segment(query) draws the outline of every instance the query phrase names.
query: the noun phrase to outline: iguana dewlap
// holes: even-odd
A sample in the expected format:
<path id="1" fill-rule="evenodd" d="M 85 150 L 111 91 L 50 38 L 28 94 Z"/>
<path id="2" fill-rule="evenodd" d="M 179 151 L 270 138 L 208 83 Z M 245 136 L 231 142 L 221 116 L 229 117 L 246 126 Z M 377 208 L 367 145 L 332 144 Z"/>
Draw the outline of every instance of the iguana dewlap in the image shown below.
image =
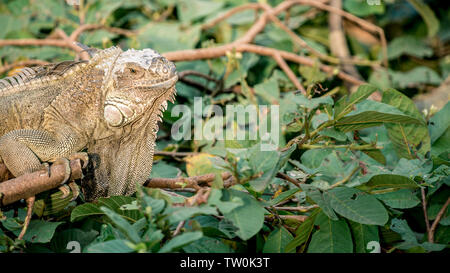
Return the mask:
<path id="1" fill-rule="evenodd" d="M 151 49 L 123 51 L 119 48 L 114 47 L 97 52 L 89 61 L 69 61 L 24 69 L 14 76 L 0 80 L 0 158 L 15 177 L 43 168 L 42 162 L 52 162 L 61 158 L 67 158 L 78 152 L 87 150 L 91 162 L 90 171 L 82 182 L 82 189 L 87 199 L 91 200 L 102 196 L 125 195 L 135 192 L 136 183 L 143 184 L 151 172 L 156 134 L 162 113 L 167 107 L 167 100 L 174 101 L 177 76 L 175 65 Z"/>

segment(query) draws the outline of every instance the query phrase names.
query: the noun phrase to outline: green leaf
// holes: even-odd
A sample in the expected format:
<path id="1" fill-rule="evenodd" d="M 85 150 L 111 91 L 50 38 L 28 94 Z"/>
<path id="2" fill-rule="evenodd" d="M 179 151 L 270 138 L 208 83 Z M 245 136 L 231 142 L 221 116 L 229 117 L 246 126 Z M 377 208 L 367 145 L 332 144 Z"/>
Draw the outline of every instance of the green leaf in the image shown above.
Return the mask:
<path id="1" fill-rule="evenodd" d="M 301 245 L 308 241 L 309 238 L 312 232 L 314 227 L 314 223 L 317 216 L 321 211 L 321 209 L 316 209 L 311 212 L 311 213 L 307 219 L 298 227 L 296 231 L 296 235 L 294 239 L 286 245 L 285 250 L 286 252 L 295 251 L 296 248 Z"/>
<path id="2" fill-rule="evenodd" d="M 327 77 L 327 75 L 320 70 L 319 67 L 318 63 L 316 62 L 313 67 L 307 66 L 301 66 L 299 67 L 299 71 L 302 77 L 306 79 L 305 86 L 318 82 L 323 82 Z"/>
<path id="3" fill-rule="evenodd" d="M 421 121 L 421 123 L 413 124 L 395 123 L 397 124 L 384 124 L 388 131 L 388 135 L 393 143 L 399 157 L 404 157 L 410 159 L 416 158 L 415 154 L 416 152 L 422 155 L 424 155 L 431 150 L 430 138 L 427 127 L 425 124 L 424 119 L 412 100 L 411 100 L 406 96 L 399 92 L 393 89 L 388 89 L 383 93 L 382 102 L 394 106 L 407 115 Z"/>
<path id="4" fill-rule="evenodd" d="M 253 236 L 262 228 L 264 220 L 264 210 L 258 202 L 251 196 L 245 193 L 235 190 L 227 190 L 223 192 L 225 201 L 231 200 L 235 197 L 240 198 L 244 203 L 244 205 L 236 208 L 228 213 L 224 213 L 225 218 L 229 220 L 239 229 L 236 233 L 242 240 L 247 240 Z"/>
<path id="5" fill-rule="evenodd" d="M 61 211 L 67 207 L 73 197 L 73 191 L 65 198 L 60 198 L 64 195 L 60 190 L 49 195 L 43 193 L 43 198 L 37 197 L 33 208 L 33 212 L 37 214 L 40 217 L 55 214 Z"/>
<path id="6" fill-rule="evenodd" d="M 231 247 L 224 243 L 220 240 L 215 238 L 205 237 L 205 236 L 195 241 L 184 247 L 183 248 L 184 252 L 189 253 L 232 253 L 234 252 Z"/>
<path id="7" fill-rule="evenodd" d="M 420 252 L 441 251 L 447 246 L 443 244 L 435 244 L 427 242 L 420 243 L 417 238 L 416 234 L 412 231 L 408 224 L 406 220 L 400 219 L 394 218 L 396 219 L 392 219 L 390 228 L 395 232 L 399 234 L 404 241 L 396 245 L 396 247 L 403 250 L 407 250 L 410 252 Z"/>
<path id="8" fill-rule="evenodd" d="M 448 141 L 450 138 L 450 126 L 444 133 L 443 135 L 436 140 L 433 144 L 432 148 L 431 153 L 433 156 L 440 157 L 448 162 L 450 159 L 449 153 L 450 149 L 450 141 Z"/>
<path id="9" fill-rule="evenodd" d="M 349 96 L 346 95 L 336 102 L 335 108 L 335 112 L 334 114 L 335 120 L 338 120 L 347 114 L 352 110 L 354 104 L 356 104 L 364 100 L 377 90 L 377 87 L 372 85 L 363 85 L 359 86 L 357 91 L 353 93 Z"/>
<path id="10" fill-rule="evenodd" d="M 287 245 L 291 240 L 292 242 L 293 237 L 291 233 L 283 227 L 281 227 L 276 229 L 270 233 L 264 245 L 263 252 L 264 253 L 286 253 L 285 249 Z M 295 251 L 291 250 L 290 252 L 291 254 Z"/>
<path id="11" fill-rule="evenodd" d="M 326 194 L 322 194 L 320 190 L 318 188 L 308 184 L 302 184 L 301 187 L 302 189 L 308 197 L 312 199 L 322 210 L 328 217 L 334 220 L 338 220 L 338 217 L 333 210 L 330 203 L 330 200 Z"/>
<path id="12" fill-rule="evenodd" d="M 101 207 L 100 209 L 108 216 L 117 228 L 125 234 L 132 242 L 137 243 L 140 241 L 140 237 L 138 233 L 137 233 L 135 229 L 133 229 L 132 225 L 120 215 L 118 214 L 106 207 Z"/>
<path id="13" fill-rule="evenodd" d="M 319 168 L 322 162 L 332 151 L 331 149 L 311 149 L 304 152 L 301 157 L 301 162 L 307 167 L 313 169 Z"/>
<path id="14" fill-rule="evenodd" d="M 29 225 L 27 231 L 24 236 L 23 239 L 28 242 L 35 243 L 49 243 L 52 238 L 54 234 L 57 227 L 64 222 L 49 222 L 42 220 L 32 220 Z M 20 234 L 20 229 L 14 232 L 16 236 Z"/>
<path id="15" fill-rule="evenodd" d="M 344 117 L 339 120 L 335 125 L 335 127 L 344 132 L 347 132 L 372 127 L 378 126 L 383 123 L 394 123 L 393 125 L 403 124 L 408 125 L 412 122 L 411 128 L 417 124 L 421 123 L 416 119 L 403 115 L 390 114 L 386 113 L 371 111 L 366 111 L 361 113 Z"/>
<path id="16" fill-rule="evenodd" d="M 142 48 L 152 48 L 160 53 L 178 50 L 188 49 L 192 49 L 199 40 L 200 36 L 200 25 L 194 25 L 184 28 L 179 23 L 165 22 L 151 22 L 141 28 L 137 37 L 138 42 Z M 170 33 L 170 35 L 166 34 Z"/>
<path id="17" fill-rule="evenodd" d="M 252 169 L 254 174 L 259 174 L 259 177 L 255 178 L 250 181 L 250 184 L 253 189 L 258 192 L 262 192 L 272 180 L 275 176 L 278 171 L 284 166 L 292 153 L 296 150 L 297 145 L 293 145 L 286 150 L 282 152 L 276 151 L 263 151 L 261 144 L 256 144 L 250 149 L 249 154 L 249 163 Z"/>
<path id="18" fill-rule="evenodd" d="M 330 198 L 331 207 L 340 215 L 358 223 L 370 225 L 384 225 L 388 219 L 388 213 L 382 204 L 374 197 L 355 188 L 337 187 L 323 194 L 329 198 Z"/>
<path id="19" fill-rule="evenodd" d="M 134 250 L 128 246 L 127 242 L 126 240 L 116 239 L 117 240 L 112 240 L 104 242 L 96 243 L 91 245 L 86 248 L 86 252 L 91 253 L 127 253 L 134 252 Z"/>
<path id="20" fill-rule="evenodd" d="M 391 60 L 399 57 L 405 54 L 413 56 L 420 58 L 432 56 L 433 52 L 434 51 L 421 40 L 415 37 L 411 36 L 402 36 L 394 39 L 389 43 L 388 48 L 388 59 Z"/>
<path id="21" fill-rule="evenodd" d="M 343 1 L 343 5 L 344 9 L 353 14 L 357 16 L 362 17 L 368 16 L 374 14 L 384 14 L 385 12 L 385 4 L 381 1 L 377 2 L 373 0 L 345 0 L 347 1 Z"/>
<path id="22" fill-rule="evenodd" d="M 104 212 L 99 208 L 102 206 L 106 207 L 119 214 L 123 217 L 131 221 L 135 221 L 142 217 L 140 210 L 123 210 L 120 208 L 124 205 L 130 204 L 137 199 L 126 196 L 112 196 L 108 198 L 100 198 L 97 203 L 86 203 L 76 207 L 71 214 L 71 222 L 79 221 L 81 219 L 88 216 L 97 215 L 104 215 Z"/>
<path id="23" fill-rule="evenodd" d="M 333 105 L 333 101 L 331 97 L 330 96 L 314 98 L 308 98 L 306 97 L 302 94 L 298 94 L 294 96 L 290 96 L 289 99 L 292 99 L 294 103 L 296 103 L 298 107 L 310 109 L 314 109 L 320 106 L 321 105 Z"/>
<path id="24" fill-rule="evenodd" d="M 327 136 L 328 137 L 333 138 L 339 141 L 346 141 L 347 139 L 347 135 L 344 133 L 339 131 L 332 128 L 328 128 L 321 130 L 319 133 L 319 135 Z"/>
<path id="25" fill-rule="evenodd" d="M 429 126 L 428 126 L 430 133 L 431 144 L 432 144 L 440 137 L 441 137 L 450 126 L 450 102 L 447 102 L 445 106 L 438 112 L 431 117 L 429 122 Z"/>
<path id="26" fill-rule="evenodd" d="M 394 188 L 399 189 L 406 188 L 413 189 L 419 187 L 417 183 L 413 180 L 409 178 L 402 175 L 390 174 L 379 174 L 371 177 L 371 179 L 365 184 L 360 187 L 371 191 L 375 189 Z"/>
<path id="27" fill-rule="evenodd" d="M 177 14 L 179 18 L 182 23 L 188 23 L 194 20 L 220 11 L 224 4 L 224 2 L 220 2 L 203 0 L 182 0 L 180 1 L 176 1 L 177 10 Z"/>
<path id="28" fill-rule="evenodd" d="M 75 241 L 80 244 L 81 250 L 85 247 L 89 245 L 100 233 L 94 230 L 85 231 L 77 228 L 72 229 L 67 229 L 57 233 L 55 235 L 51 241 L 51 249 L 58 253 L 67 253 L 73 251 L 69 248 L 69 242 Z"/>
<path id="29" fill-rule="evenodd" d="M 222 196 L 222 190 L 216 189 L 211 189 L 211 191 L 210 195 L 208 199 L 208 204 L 211 205 L 215 206 L 223 213 L 229 213 L 236 208 L 241 206 L 245 204 L 244 203 L 239 197 L 234 197 L 229 201 L 223 201 L 221 200 Z"/>
<path id="30" fill-rule="evenodd" d="M 3 39 L 10 32 L 17 31 L 24 27 L 24 22 L 21 20 L 17 20 L 17 18 L 13 16 L 6 14 L 0 14 L 0 25 L 2 26 L 0 29 L 0 39 Z"/>
<path id="31" fill-rule="evenodd" d="M 185 246 L 203 237 L 203 233 L 200 231 L 196 231 L 194 232 L 186 232 L 175 237 L 165 244 L 158 252 L 161 253 L 166 253 L 176 251 L 176 250 Z"/>
<path id="32" fill-rule="evenodd" d="M 275 102 L 279 101 L 280 95 L 279 87 L 277 82 L 273 80 L 270 80 L 265 82 L 258 84 L 254 86 L 255 93 L 266 101 L 266 102 L 274 104 Z"/>
<path id="33" fill-rule="evenodd" d="M 196 207 L 180 207 L 178 208 L 174 207 L 167 211 L 171 215 L 167 218 L 171 224 L 176 223 L 178 223 L 192 217 L 196 215 L 217 215 L 218 213 L 216 208 L 208 206 L 200 206 Z"/>
<path id="34" fill-rule="evenodd" d="M 288 199 L 294 195 L 298 192 L 302 190 L 298 188 L 293 188 L 295 189 L 290 189 L 286 191 L 283 192 L 267 202 L 266 202 L 265 206 L 274 206 L 281 202 Z"/>
<path id="35" fill-rule="evenodd" d="M 340 220 L 336 221 L 332 220 L 322 213 L 320 213 L 317 217 L 314 225 L 319 226 L 319 230 L 315 232 L 312 236 L 311 241 L 307 250 L 308 253 L 352 253 L 353 249 L 353 245 L 350 230 L 345 220 Z"/>
<path id="36" fill-rule="evenodd" d="M 428 37 L 432 37 L 438 32 L 439 28 L 439 21 L 436 17 L 432 9 L 421 0 L 408 0 L 408 1 L 418 12 L 421 15 L 425 22 L 427 26 L 428 30 Z"/>
<path id="37" fill-rule="evenodd" d="M 378 227 L 370 225 L 366 225 L 358 223 L 351 221 L 349 221 L 349 223 L 351 228 L 352 236 L 354 240 L 355 250 L 356 253 L 369 253 L 371 249 L 367 249 L 369 242 L 375 241 L 374 242 L 380 243 L 380 239 L 378 233 Z"/>
<path id="38" fill-rule="evenodd" d="M 163 161 L 160 161 L 152 166 L 152 169 L 150 177 L 153 178 L 157 177 L 162 178 L 170 178 L 177 177 L 181 172 L 181 170 Z"/>
<path id="39" fill-rule="evenodd" d="M 382 201 L 388 206 L 392 208 L 403 209 L 412 208 L 418 205 L 420 202 L 419 198 L 415 195 L 413 191 L 408 189 L 403 189 L 396 191 L 382 194 L 378 194 L 374 195 L 376 198 Z"/>
<path id="40" fill-rule="evenodd" d="M 413 69 L 406 72 L 402 72 L 389 70 L 389 73 L 392 79 L 392 85 L 397 88 L 401 88 L 416 87 L 421 84 L 425 84 L 438 85 L 443 81 L 437 72 L 427 67 L 423 66 L 418 66 Z"/>

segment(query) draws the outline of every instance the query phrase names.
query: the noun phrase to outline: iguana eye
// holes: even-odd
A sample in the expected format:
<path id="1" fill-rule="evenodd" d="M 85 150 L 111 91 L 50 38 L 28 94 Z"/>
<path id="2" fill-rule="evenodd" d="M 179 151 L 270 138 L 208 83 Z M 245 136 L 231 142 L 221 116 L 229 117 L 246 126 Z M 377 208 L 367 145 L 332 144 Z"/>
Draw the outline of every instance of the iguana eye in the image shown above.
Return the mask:
<path id="1" fill-rule="evenodd" d="M 136 73 L 136 70 L 134 68 L 130 68 L 130 72 L 132 73 Z"/>

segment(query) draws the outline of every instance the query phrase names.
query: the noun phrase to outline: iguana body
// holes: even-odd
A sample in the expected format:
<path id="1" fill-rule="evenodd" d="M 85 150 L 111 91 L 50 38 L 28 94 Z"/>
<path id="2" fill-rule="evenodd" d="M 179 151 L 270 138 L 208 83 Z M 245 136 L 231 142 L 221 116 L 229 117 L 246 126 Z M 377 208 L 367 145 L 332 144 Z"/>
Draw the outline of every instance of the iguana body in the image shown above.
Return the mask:
<path id="1" fill-rule="evenodd" d="M 0 158 L 15 177 L 42 168 L 42 162 L 52 162 L 62 158 L 67 158 L 78 152 L 87 150 L 91 163 L 91 170 L 82 183 L 83 190 L 88 201 L 103 196 L 130 194 L 134 192 L 136 183 L 143 184 L 150 174 L 153 158 L 154 147 L 160 116 L 167 106 L 167 100 L 173 101 L 177 76 L 174 64 L 151 49 L 123 51 L 114 47 L 97 52 L 90 61 L 75 62 L 71 61 L 24 69 L 17 75 L 0 81 Z"/>

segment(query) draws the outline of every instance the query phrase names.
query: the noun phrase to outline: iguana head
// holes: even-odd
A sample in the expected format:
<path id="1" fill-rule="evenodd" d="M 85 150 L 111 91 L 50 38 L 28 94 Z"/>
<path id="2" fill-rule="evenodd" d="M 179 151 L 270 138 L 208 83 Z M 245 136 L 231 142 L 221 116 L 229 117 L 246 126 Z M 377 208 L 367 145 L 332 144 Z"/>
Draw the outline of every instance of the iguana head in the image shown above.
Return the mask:
<path id="1" fill-rule="evenodd" d="M 98 66 L 105 69 L 105 78 L 104 85 L 107 86 L 104 99 L 104 118 L 107 124 L 112 127 L 122 127 L 138 119 L 146 112 L 150 112 L 158 114 L 167 107 L 167 99 L 173 102 L 175 91 L 175 84 L 178 79 L 175 65 L 155 51 L 151 49 L 136 50 L 132 49 L 124 51 L 117 49 L 117 54 L 112 54 L 110 58 Z"/>

